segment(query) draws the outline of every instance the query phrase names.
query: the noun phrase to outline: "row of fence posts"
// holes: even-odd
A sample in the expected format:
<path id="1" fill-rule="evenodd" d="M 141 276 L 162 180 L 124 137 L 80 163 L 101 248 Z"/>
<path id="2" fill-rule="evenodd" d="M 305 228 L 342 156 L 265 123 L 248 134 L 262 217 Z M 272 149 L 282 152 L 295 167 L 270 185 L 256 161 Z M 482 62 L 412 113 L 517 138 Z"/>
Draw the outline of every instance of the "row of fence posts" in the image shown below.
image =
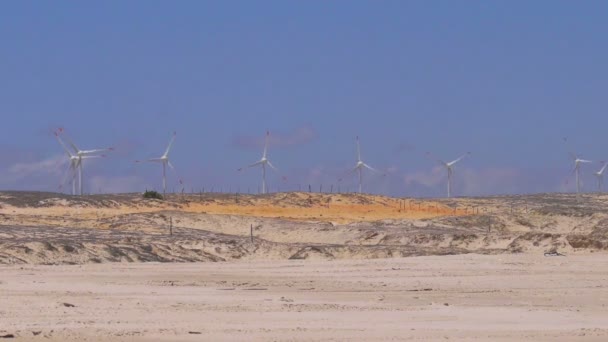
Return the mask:
<path id="1" fill-rule="evenodd" d="M 481 205 L 464 205 L 456 203 L 444 205 L 444 208 L 452 208 L 450 209 L 442 209 L 439 204 L 437 205 L 424 205 L 424 200 L 408 199 L 398 199 L 399 203 L 399 211 L 412 210 L 435 212 L 439 213 L 442 212 L 447 212 L 451 211 L 453 214 L 457 214 L 459 210 L 465 214 L 479 214 Z M 507 206 L 497 206 L 497 208 L 507 210 L 510 214 L 521 213 L 530 213 L 530 209 L 528 203 L 519 204 L 511 203 Z M 488 213 L 488 207 L 483 207 L 482 211 Z M 431 198 L 429 201 L 433 201 Z"/>
<path id="2" fill-rule="evenodd" d="M 337 193 L 357 193 L 357 188 L 353 187 L 351 192 L 351 187 L 346 187 L 345 191 L 343 192 L 341 185 L 335 186 L 332 184 L 329 185 L 329 191 L 327 191 L 327 187 L 325 187 L 325 192 L 323 184 L 319 184 L 318 193 L 325 193 L 333 194 L 335 188 Z M 240 187 L 236 187 L 235 191 L 233 191 L 231 186 L 226 189 L 226 193 L 255 194 L 261 194 L 262 192 L 261 186 L 256 187 L 252 193 L 252 187 L 247 187 L 247 191 L 241 191 Z M 199 193 L 224 193 L 224 188 L 212 186 L 210 187 L 202 187 L 197 192 L 195 188 L 191 188 L 190 194 Z M 288 187 L 282 188 L 277 185 L 275 193 L 288 192 L 296 191 L 296 187 Z M 171 194 L 178 194 L 176 193 L 186 194 L 185 187 L 179 190 L 173 187 Z M 312 184 L 307 184 L 309 185 L 303 188 L 310 193 L 316 192 Z M 298 183 L 297 190 L 298 192 L 302 192 L 302 185 Z M 271 188 L 267 186 L 267 193 L 272 193 Z"/>
<path id="3" fill-rule="evenodd" d="M 433 210 L 438 213 L 451 211 L 449 209 L 443 209 L 438 205 L 428 205 L 423 208 L 424 200 L 414 199 L 398 199 L 399 203 L 399 211 L 404 211 L 409 208 L 409 210 L 415 210 L 417 205 L 417 211 L 427 211 L 432 212 Z M 458 203 L 454 203 L 453 205 L 445 205 L 445 207 L 451 207 L 452 214 L 457 214 L 458 210 L 464 211 L 464 214 L 479 214 L 479 209 L 480 205 L 465 205 L 460 207 Z M 510 203 L 508 207 L 510 213 L 513 214 L 522 211 L 525 213 L 530 213 L 528 202 L 518 206 L 514 203 Z M 239 195 L 242 193 L 236 192 L 233 194 L 235 203 L 239 203 Z M 204 187 L 199 193 L 199 199 L 203 201 Z M 487 207 L 482 209 L 487 212 Z M 327 207 L 329 208 L 329 201 L 328 199 Z M 429 199 L 428 201 L 433 201 L 433 199 Z"/>

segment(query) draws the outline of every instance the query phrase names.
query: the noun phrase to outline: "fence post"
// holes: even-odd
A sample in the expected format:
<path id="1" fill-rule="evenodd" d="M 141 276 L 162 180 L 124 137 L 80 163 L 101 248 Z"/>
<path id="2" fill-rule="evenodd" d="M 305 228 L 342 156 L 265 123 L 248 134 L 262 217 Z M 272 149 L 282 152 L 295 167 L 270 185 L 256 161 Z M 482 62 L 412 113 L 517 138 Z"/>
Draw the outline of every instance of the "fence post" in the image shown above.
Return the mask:
<path id="1" fill-rule="evenodd" d="M 250 240 L 252 244 L 253 242 L 253 224 L 250 224 Z"/>
<path id="2" fill-rule="evenodd" d="M 488 216 L 488 234 L 489 234 L 491 230 L 492 220 L 490 216 Z"/>
<path id="3" fill-rule="evenodd" d="M 173 226 L 172 217 L 170 217 L 170 226 L 169 228 L 170 236 L 172 236 L 173 230 Z"/>

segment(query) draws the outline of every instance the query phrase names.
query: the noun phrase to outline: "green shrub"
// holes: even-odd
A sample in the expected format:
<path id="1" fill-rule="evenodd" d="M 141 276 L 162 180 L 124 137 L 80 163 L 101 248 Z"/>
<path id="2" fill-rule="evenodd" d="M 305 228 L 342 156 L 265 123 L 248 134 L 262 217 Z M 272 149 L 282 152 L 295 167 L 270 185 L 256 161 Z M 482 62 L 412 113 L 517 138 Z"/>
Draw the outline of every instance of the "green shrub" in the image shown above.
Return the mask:
<path id="1" fill-rule="evenodd" d="M 159 193 L 156 191 L 151 190 L 151 191 L 146 190 L 143 195 L 143 198 L 148 199 L 155 199 L 162 200 L 163 198 L 163 196 Z"/>

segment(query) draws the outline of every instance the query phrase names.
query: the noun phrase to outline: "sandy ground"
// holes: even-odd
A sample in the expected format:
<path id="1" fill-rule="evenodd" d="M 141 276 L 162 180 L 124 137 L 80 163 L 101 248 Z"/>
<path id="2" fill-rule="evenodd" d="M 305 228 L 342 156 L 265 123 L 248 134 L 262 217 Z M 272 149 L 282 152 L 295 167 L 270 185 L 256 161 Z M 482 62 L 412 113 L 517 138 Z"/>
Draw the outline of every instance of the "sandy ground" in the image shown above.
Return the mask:
<path id="1" fill-rule="evenodd" d="M 96 264 L 49 266 L 0 266 L 0 335 L 13 334 L 22 340 L 80 340 L 255 341 L 454 340 L 521 340 L 570 341 L 577 340 L 606 341 L 608 337 L 608 254 L 594 254 L 564 257 L 548 257 L 525 254 L 513 255 L 458 255 L 366 260 L 197 263 Z"/>
<path id="2" fill-rule="evenodd" d="M 50 193 L 0 192 L 0 339 L 14 337 L 21 340 L 90 340 L 244 341 L 465 340 L 532 340 L 537 341 L 608 340 L 608 196 L 600 194 L 547 194 L 425 201 L 350 194 L 281 193 L 261 196 L 226 194 L 171 195 L 163 201 L 143 200 L 141 194 L 70 196 Z"/>
<path id="3" fill-rule="evenodd" d="M 0 264 L 74 264 L 116 262 L 174 262 L 307 259 L 312 260 L 363 259 L 430 255 L 524 253 L 541 254 L 552 251 L 573 254 L 608 251 L 608 196 L 595 194 L 580 195 L 554 194 L 421 201 L 368 195 L 284 193 L 257 196 L 228 194 L 172 195 L 164 201 L 144 200 L 140 194 L 73 196 L 49 193 L 0 192 Z"/>

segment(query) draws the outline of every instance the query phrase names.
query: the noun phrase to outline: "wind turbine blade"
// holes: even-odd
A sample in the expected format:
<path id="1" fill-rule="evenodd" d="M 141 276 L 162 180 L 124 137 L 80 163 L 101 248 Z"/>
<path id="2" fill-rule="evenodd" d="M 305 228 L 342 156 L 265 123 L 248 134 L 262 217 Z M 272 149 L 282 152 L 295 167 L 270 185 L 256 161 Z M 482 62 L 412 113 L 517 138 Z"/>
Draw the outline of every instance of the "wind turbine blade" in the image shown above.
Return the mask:
<path id="1" fill-rule="evenodd" d="M 182 178 L 180 177 L 175 168 L 171 163 L 170 161 L 167 161 L 167 166 L 168 164 L 169 168 L 175 175 L 178 179 L 179 180 L 181 181 Z"/>
<path id="2" fill-rule="evenodd" d="M 578 166 L 576 163 L 574 167 L 572 170 L 569 174 L 569 176 L 570 176 L 574 175 L 578 167 Z"/>
<path id="3" fill-rule="evenodd" d="M 604 162 L 603 161 L 603 166 L 598 173 L 601 175 L 603 174 L 605 170 L 608 165 L 608 163 Z"/>
<path id="4" fill-rule="evenodd" d="M 361 156 L 360 143 L 358 135 L 356 138 L 357 151 L 357 155 L 358 161 L 361 161 Z"/>
<path id="5" fill-rule="evenodd" d="M 269 136 L 270 134 L 268 130 L 266 133 L 264 149 L 263 153 L 263 157 L 264 159 L 267 155 L 267 153 L 269 138 Z"/>
<path id="6" fill-rule="evenodd" d="M 358 165 L 353 168 L 345 172 L 340 176 L 338 178 L 338 182 L 340 182 L 346 177 L 352 174 L 360 168 L 360 166 Z"/>
<path id="7" fill-rule="evenodd" d="M 73 156 L 72 154 L 65 144 L 61 139 L 58 133 L 56 132 L 55 131 L 55 136 L 58 141 L 64 150 L 70 158 Z"/>
<path id="8" fill-rule="evenodd" d="M 249 168 L 254 167 L 258 165 L 262 164 L 262 161 L 259 161 L 241 168 L 237 169 L 237 171 L 241 171 L 246 168 Z"/>
<path id="9" fill-rule="evenodd" d="M 107 152 L 113 150 L 110 148 L 105 148 L 107 149 L 102 149 L 84 150 L 79 152 L 80 155 L 97 154 L 95 153 Z"/>
<path id="10" fill-rule="evenodd" d="M 72 162 L 70 161 L 68 164 L 67 170 L 65 170 L 64 174 L 61 180 L 61 182 L 59 186 L 60 190 L 70 179 L 68 179 L 70 176 L 71 175 L 73 180 L 74 176 L 75 178 L 76 172 L 75 174 L 75 169 Z"/>
<path id="11" fill-rule="evenodd" d="M 272 164 L 269 160 L 267 160 L 267 164 L 274 170 L 278 172 L 278 169 L 274 166 Z"/>
<path id="12" fill-rule="evenodd" d="M 171 149 L 176 136 L 176 132 L 173 132 L 173 134 L 168 145 L 164 154 L 162 155 L 165 157 L 167 157 Z"/>
<path id="13" fill-rule="evenodd" d="M 162 158 L 152 158 L 145 161 L 152 162 L 161 162 L 165 160 Z"/>
<path id="14" fill-rule="evenodd" d="M 264 163 L 261 161 L 257 161 L 259 162 L 256 162 L 252 164 L 248 165 L 249 168 L 254 167 L 258 165 L 260 165 Z"/>
<path id="15" fill-rule="evenodd" d="M 470 152 L 467 153 L 461 156 L 455 160 L 451 161 L 452 162 L 447 163 L 447 165 L 452 166 L 457 163 L 459 162 L 465 158 L 470 155 Z"/>
<path id="16" fill-rule="evenodd" d="M 69 142 L 68 143 L 76 153 L 80 153 L 81 152 L 75 144 L 68 138 L 65 139 Z"/>
<path id="17" fill-rule="evenodd" d="M 579 158 L 578 157 L 577 154 L 571 151 L 569 142 L 567 137 L 564 137 L 563 140 L 566 145 L 566 146 L 568 150 L 568 155 L 569 155 L 571 159 L 575 160 Z"/>
<path id="18" fill-rule="evenodd" d="M 367 164 L 364 163 L 363 166 L 368 169 L 374 172 L 381 173 L 380 171 L 372 167 Z"/>
<path id="19" fill-rule="evenodd" d="M 592 163 L 592 161 L 590 160 L 579 159 L 579 162 L 584 163 Z"/>
<path id="20" fill-rule="evenodd" d="M 447 163 L 444 161 L 435 156 L 434 154 L 430 152 L 426 152 L 424 156 L 431 160 L 435 162 L 437 162 L 445 166 L 447 166 Z"/>
<path id="21" fill-rule="evenodd" d="M 344 174 L 343 176 L 339 177 L 338 181 L 340 181 L 345 177 L 352 174 L 360 168 L 359 166 L 355 166 L 355 167 L 351 169 L 345 173 Z"/>

